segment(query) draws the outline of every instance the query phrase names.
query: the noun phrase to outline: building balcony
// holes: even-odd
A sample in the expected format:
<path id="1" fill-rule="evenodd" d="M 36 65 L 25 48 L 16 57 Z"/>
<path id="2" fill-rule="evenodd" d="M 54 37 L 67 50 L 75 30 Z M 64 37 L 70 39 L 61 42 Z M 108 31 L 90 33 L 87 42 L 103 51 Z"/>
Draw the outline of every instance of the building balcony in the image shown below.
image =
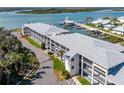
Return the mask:
<path id="1" fill-rule="evenodd" d="M 103 71 L 96 68 L 94 68 L 94 70 L 95 72 L 100 74 L 104 76 L 104 78 L 106 73 Z"/>
<path id="2" fill-rule="evenodd" d="M 93 78 L 100 82 L 100 83 L 105 84 L 105 79 L 98 75 L 94 75 L 94 77 Z"/>
<path id="3" fill-rule="evenodd" d="M 92 67 L 92 64 L 89 63 L 85 61 L 82 62 L 84 63 L 90 67 Z"/>
<path id="4" fill-rule="evenodd" d="M 84 72 L 91 76 L 92 75 L 92 71 L 89 69 L 83 69 Z"/>

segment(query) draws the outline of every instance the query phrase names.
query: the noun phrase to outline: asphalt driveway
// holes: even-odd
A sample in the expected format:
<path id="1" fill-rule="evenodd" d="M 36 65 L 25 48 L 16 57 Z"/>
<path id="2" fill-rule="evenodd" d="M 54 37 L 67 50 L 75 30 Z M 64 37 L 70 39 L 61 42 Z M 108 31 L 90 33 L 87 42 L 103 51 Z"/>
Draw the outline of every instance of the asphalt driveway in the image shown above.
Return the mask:
<path id="1" fill-rule="evenodd" d="M 32 50 L 35 54 L 40 64 L 40 66 L 33 77 L 33 79 L 32 79 L 30 84 L 37 85 L 68 85 L 67 81 L 59 81 L 54 74 L 53 69 L 53 63 L 50 59 L 48 55 L 43 52 L 42 49 L 40 49 L 32 45 L 26 40 L 23 38 L 19 38 L 21 37 L 19 33 L 15 32 L 11 34 L 15 34 L 13 35 L 17 36 L 18 39 L 22 42 L 23 46 L 24 46 Z"/>

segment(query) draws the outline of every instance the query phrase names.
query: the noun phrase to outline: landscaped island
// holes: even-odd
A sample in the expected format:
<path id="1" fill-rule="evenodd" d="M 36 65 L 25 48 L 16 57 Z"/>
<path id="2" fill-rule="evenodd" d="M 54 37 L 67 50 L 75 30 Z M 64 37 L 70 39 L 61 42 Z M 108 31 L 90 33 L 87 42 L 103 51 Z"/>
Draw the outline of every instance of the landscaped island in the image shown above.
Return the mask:
<path id="1" fill-rule="evenodd" d="M 80 9 L 76 8 L 51 8 L 47 9 L 35 9 L 27 11 L 23 10 L 25 11 L 20 11 L 15 13 L 24 14 L 48 14 L 61 13 L 68 13 L 81 12 L 88 12 L 101 10 L 103 8 L 78 8 Z"/>

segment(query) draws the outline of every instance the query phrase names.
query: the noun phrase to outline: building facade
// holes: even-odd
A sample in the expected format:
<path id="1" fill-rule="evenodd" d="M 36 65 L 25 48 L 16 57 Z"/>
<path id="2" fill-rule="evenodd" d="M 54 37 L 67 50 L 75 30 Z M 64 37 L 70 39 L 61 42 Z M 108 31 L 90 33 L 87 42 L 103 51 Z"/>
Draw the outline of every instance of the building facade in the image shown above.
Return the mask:
<path id="1" fill-rule="evenodd" d="M 117 45 L 103 41 L 87 36 L 76 33 L 72 33 L 66 30 L 59 28 L 55 26 L 50 25 L 41 23 L 29 23 L 31 24 L 27 24 L 22 27 L 22 35 L 27 35 L 38 43 L 40 44 L 44 43 L 45 45 L 46 50 L 51 52 L 55 54 L 55 55 L 59 55 L 61 54 L 60 51 L 63 51 L 64 53 L 62 59 L 65 64 L 66 71 L 67 70 L 70 74 L 71 76 L 78 75 L 79 75 L 87 79 L 90 83 L 95 85 L 100 84 L 104 85 L 111 84 L 124 84 L 124 80 L 120 79 L 122 80 L 121 83 L 119 78 L 122 78 L 124 73 L 124 71 L 122 70 L 124 67 L 120 67 L 119 64 L 122 64 L 124 61 L 124 53 L 123 55 L 124 48 L 118 45 Z M 116 74 L 112 74 L 116 72 Z M 120 70 L 117 69 L 119 68 Z"/>

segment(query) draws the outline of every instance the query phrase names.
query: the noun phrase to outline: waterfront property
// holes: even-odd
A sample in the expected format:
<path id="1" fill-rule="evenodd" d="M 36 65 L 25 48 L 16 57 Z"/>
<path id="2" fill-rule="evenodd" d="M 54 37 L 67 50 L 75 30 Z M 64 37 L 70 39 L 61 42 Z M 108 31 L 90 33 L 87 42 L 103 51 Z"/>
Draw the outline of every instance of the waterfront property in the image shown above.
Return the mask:
<path id="1" fill-rule="evenodd" d="M 56 55 L 61 55 L 60 52 L 61 51 L 65 52 L 62 58 L 62 59 L 65 64 L 66 71 L 67 70 L 70 74 L 71 76 L 78 75 L 82 76 L 83 77 L 88 80 L 91 84 L 104 84 L 102 85 L 111 84 L 124 84 L 124 78 L 123 80 L 124 70 L 124 47 L 114 44 L 100 40 L 87 36 L 80 34 L 76 33 L 72 33 L 67 30 L 62 29 L 55 26 L 42 23 L 32 23 L 28 24 L 25 24 L 22 28 L 22 35 L 27 35 L 31 38 L 33 39 L 40 44 L 44 43 L 45 45 L 46 51 L 51 52 L 52 52 Z"/>
<path id="2" fill-rule="evenodd" d="M 112 30 L 114 27 L 114 25 L 108 24 L 106 25 L 104 25 L 104 29 L 107 30 Z"/>
<path id="3" fill-rule="evenodd" d="M 119 17 L 116 19 L 117 18 L 113 19 L 115 18 L 111 19 L 113 18 L 107 19 L 99 19 L 95 21 L 91 22 L 91 24 L 95 25 L 95 26 L 103 29 L 104 30 L 111 31 L 113 33 L 120 35 L 124 35 L 124 24 L 123 26 L 124 21 L 124 17 Z"/>
<path id="4" fill-rule="evenodd" d="M 118 26 L 114 28 L 113 27 L 112 33 L 121 34 L 119 35 L 124 35 L 124 25 L 120 26 Z"/>
<path id="5" fill-rule="evenodd" d="M 107 25 L 106 24 L 110 23 L 110 20 L 99 19 L 92 22 L 92 24 L 94 24 L 98 25 L 99 23 L 103 25 Z"/>
<path id="6" fill-rule="evenodd" d="M 122 16 L 123 17 L 118 17 L 117 20 L 118 20 L 122 23 L 124 23 L 124 17 Z"/>

